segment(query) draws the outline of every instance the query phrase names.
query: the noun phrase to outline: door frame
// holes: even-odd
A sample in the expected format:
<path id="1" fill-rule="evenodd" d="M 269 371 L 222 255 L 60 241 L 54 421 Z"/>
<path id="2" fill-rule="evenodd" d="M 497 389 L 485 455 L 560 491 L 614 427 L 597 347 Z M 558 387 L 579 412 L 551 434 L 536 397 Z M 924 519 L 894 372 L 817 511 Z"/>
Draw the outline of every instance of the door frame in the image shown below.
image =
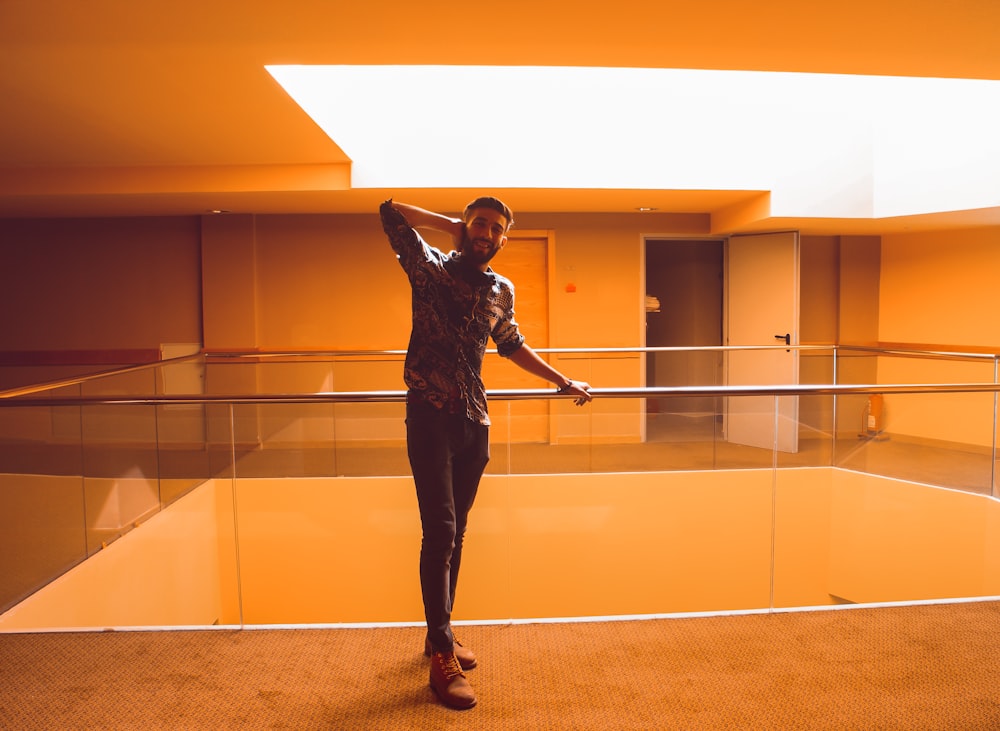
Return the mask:
<path id="1" fill-rule="evenodd" d="M 725 277 L 725 248 L 729 239 L 726 235 L 662 234 L 645 233 L 639 236 L 641 278 L 638 299 L 638 306 L 642 323 L 640 345 L 643 349 L 648 347 L 648 314 L 646 310 L 646 296 L 649 290 L 647 252 L 650 241 L 661 241 L 669 243 L 680 242 L 703 242 L 707 244 L 720 244 L 723 249 L 722 288 L 724 297 Z M 649 385 L 647 377 L 647 352 L 643 350 L 640 354 L 641 385 L 645 388 Z M 647 441 L 647 420 L 643 417 L 641 442 Z M 720 332 L 724 340 L 725 335 L 724 326 L 725 310 L 723 301 L 722 319 L 720 323 Z M 648 414 L 648 404 L 644 398 L 642 408 L 644 417 Z"/>

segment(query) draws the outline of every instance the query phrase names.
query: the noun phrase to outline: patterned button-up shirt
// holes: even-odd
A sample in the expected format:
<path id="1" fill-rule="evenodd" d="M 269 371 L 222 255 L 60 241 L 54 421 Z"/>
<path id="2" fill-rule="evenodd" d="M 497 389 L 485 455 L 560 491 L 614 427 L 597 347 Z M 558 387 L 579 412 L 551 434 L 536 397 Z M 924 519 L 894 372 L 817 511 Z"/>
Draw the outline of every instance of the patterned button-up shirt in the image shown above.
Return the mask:
<path id="1" fill-rule="evenodd" d="M 484 272 L 463 263 L 460 252 L 444 253 L 426 243 L 418 233 L 408 225 L 404 216 L 392 206 L 391 200 L 383 203 L 380 209 L 383 228 L 395 253 L 410 282 L 412 293 L 412 327 L 404 368 L 404 380 L 411 393 L 437 407 L 464 414 L 474 422 L 489 425 L 485 388 L 481 376 L 481 369 L 488 338 L 492 338 L 501 356 L 510 357 L 525 341 L 514 318 L 514 287 L 510 281 L 489 268 Z"/>

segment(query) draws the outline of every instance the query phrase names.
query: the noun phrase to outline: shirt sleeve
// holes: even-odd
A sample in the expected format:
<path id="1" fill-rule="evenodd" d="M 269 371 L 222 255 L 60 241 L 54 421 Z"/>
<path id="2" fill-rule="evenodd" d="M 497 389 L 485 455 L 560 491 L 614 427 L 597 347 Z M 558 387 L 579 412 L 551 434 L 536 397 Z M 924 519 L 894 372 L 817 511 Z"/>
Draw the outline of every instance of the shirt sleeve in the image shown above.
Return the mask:
<path id="1" fill-rule="evenodd" d="M 392 248 L 400 259 L 400 263 L 405 270 L 409 271 L 416 257 L 423 255 L 423 242 L 417 233 L 408 223 L 403 215 L 392 204 L 392 199 L 388 199 L 381 204 L 380 213 L 383 229 Z"/>
<path id="2" fill-rule="evenodd" d="M 525 340 L 514 317 L 514 291 L 513 286 L 509 281 L 498 277 L 500 281 L 501 294 L 497 301 L 501 311 L 498 321 L 492 332 L 492 337 L 497 347 L 497 353 L 503 357 L 509 357 L 521 347 Z"/>

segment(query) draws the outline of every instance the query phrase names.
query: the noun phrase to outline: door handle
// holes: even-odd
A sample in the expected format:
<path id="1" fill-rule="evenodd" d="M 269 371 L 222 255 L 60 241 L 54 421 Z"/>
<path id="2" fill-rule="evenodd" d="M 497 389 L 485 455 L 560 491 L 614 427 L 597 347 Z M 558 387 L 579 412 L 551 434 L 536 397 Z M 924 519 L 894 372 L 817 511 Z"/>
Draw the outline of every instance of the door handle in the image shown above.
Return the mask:
<path id="1" fill-rule="evenodd" d="M 773 336 L 776 339 L 784 340 L 786 345 L 790 345 L 790 333 L 787 333 L 783 335 L 778 334 Z"/>

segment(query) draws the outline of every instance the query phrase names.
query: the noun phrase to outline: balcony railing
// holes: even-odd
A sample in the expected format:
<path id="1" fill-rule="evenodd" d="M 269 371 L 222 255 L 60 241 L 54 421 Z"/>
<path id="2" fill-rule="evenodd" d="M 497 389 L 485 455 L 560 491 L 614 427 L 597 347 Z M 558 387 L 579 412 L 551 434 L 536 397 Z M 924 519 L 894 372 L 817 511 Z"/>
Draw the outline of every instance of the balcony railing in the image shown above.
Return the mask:
<path id="1" fill-rule="evenodd" d="M 470 527 L 470 553 L 463 580 L 469 618 L 771 610 L 790 607 L 1000 595 L 1000 569 L 992 558 L 997 504 L 997 358 L 992 355 L 850 348 L 758 347 L 541 350 L 561 371 L 593 384 L 594 402 L 581 408 L 493 358 L 486 366 L 491 408 L 491 458 Z M 408 621 L 419 617 L 413 562 L 420 535 L 406 457 L 403 391 L 385 387 L 400 382 L 402 351 L 191 357 L 0 393 L 0 628 L 171 624 L 194 625 Z M 798 382 L 733 384 L 729 358 L 734 353 L 787 353 L 797 359 Z M 44 599 L 66 591 L 77 599 Z M 37 620 L 32 605 L 48 606 Z"/>

